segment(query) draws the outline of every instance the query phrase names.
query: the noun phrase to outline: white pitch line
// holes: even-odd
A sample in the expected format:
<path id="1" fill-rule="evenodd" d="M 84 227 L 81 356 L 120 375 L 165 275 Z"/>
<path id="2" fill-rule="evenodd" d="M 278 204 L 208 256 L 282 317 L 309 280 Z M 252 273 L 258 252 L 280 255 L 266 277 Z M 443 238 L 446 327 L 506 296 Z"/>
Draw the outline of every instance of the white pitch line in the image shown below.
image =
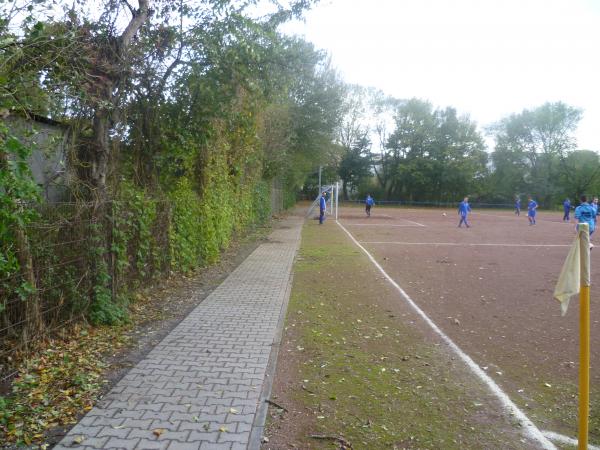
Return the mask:
<path id="1" fill-rule="evenodd" d="M 406 219 L 400 219 L 410 223 L 415 224 L 417 226 L 422 227 L 426 227 L 425 225 L 420 223 L 416 222 Z"/>
<path id="2" fill-rule="evenodd" d="M 405 224 L 387 224 L 367 223 L 348 223 L 345 225 L 350 226 L 371 226 L 392 227 L 411 227 L 413 228 L 417 225 L 412 225 L 408 224 L 404 225 Z M 425 225 L 420 225 L 423 226 Z"/>
<path id="3" fill-rule="evenodd" d="M 504 247 L 570 247 L 570 244 L 522 244 L 500 243 L 464 243 L 442 242 L 413 242 L 391 241 L 359 241 L 363 244 L 382 245 L 388 244 L 399 245 L 417 245 L 452 246 L 481 246 Z"/>
<path id="4" fill-rule="evenodd" d="M 577 446 L 578 444 L 578 440 L 550 431 L 542 431 L 543 435 L 549 439 L 553 441 L 568 445 Z M 600 447 L 593 445 L 588 443 L 587 450 L 600 450 Z"/>
<path id="5" fill-rule="evenodd" d="M 511 219 L 517 219 L 521 217 L 521 216 L 499 215 L 476 212 L 474 212 L 470 213 L 473 214 L 492 217 L 498 218 Z M 564 225 L 567 224 L 575 224 L 577 223 L 573 221 L 569 222 L 559 222 L 550 220 L 540 219 L 539 216 L 536 216 L 536 221 L 541 221 L 547 223 L 552 223 Z M 524 216 L 522 217 L 527 217 L 525 212 Z"/>
<path id="6" fill-rule="evenodd" d="M 336 222 L 351 239 L 367 256 L 382 274 L 399 292 L 406 301 L 414 310 L 442 339 L 466 364 L 483 383 L 487 385 L 500 401 L 507 412 L 519 420 L 524 426 L 524 430 L 531 438 L 540 443 L 542 448 L 556 450 L 556 446 L 549 440 L 521 410 L 517 407 L 488 374 L 487 374 L 464 352 L 425 314 L 410 297 L 387 273 L 375 259 L 354 237 L 341 223 Z"/>

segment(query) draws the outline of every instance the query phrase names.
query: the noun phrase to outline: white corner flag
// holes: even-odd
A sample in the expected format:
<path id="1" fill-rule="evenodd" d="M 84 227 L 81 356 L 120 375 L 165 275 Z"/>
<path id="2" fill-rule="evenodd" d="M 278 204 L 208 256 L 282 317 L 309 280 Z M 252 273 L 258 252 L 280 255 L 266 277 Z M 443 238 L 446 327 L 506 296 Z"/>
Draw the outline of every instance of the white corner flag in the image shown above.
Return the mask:
<path id="1" fill-rule="evenodd" d="M 579 294 L 581 285 L 589 286 L 589 237 L 587 224 L 579 224 L 577 235 L 572 244 L 566 259 L 564 263 L 554 291 L 554 296 L 561 304 L 561 311 L 563 316 L 566 314 L 571 296 Z M 582 247 L 584 257 L 582 260 Z M 583 279 L 580 275 L 584 275 Z"/>

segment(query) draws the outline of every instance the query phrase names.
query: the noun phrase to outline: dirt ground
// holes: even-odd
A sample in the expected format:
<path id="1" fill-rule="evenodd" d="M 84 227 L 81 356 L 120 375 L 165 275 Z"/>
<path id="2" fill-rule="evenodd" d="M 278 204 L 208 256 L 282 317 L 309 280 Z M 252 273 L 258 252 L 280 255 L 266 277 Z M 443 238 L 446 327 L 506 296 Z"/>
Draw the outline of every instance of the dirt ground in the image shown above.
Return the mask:
<path id="1" fill-rule="evenodd" d="M 456 210 L 426 210 L 394 208 L 376 208 L 368 220 L 359 208 L 342 208 L 339 220 L 376 259 L 388 273 L 447 335 L 475 360 L 528 415 L 540 429 L 577 437 L 578 333 L 578 299 L 573 297 L 566 317 L 561 317 L 559 305 L 551 296 L 574 233 L 574 223 L 562 223 L 562 212 L 538 213 L 537 225 L 529 227 L 526 214 L 517 217 L 509 211 L 477 211 L 470 216 L 472 228 L 457 228 L 458 218 Z M 591 395 L 590 442 L 600 444 L 600 311 L 599 307 L 600 291 L 592 286 L 591 303 Z M 600 253 L 592 250 L 592 284 L 600 278 Z"/>
<path id="2" fill-rule="evenodd" d="M 537 448 L 535 443 L 525 437 L 519 424 L 505 412 L 486 387 L 475 378 L 458 358 L 448 350 L 408 305 L 400 300 L 397 292 L 333 221 L 329 220 L 322 227 L 310 220 L 304 228 L 302 246 L 295 265 L 293 286 L 271 399 L 278 405 L 270 408 L 263 450 L 329 448 L 378 449 L 441 449 L 487 448 L 520 449 Z M 342 222 L 354 221 L 356 228 L 367 230 L 359 209 L 342 210 Z M 395 210 L 385 210 L 387 217 L 372 218 L 371 224 L 394 223 Z M 415 253 L 413 261 L 396 262 L 402 269 L 415 264 L 422 257 Z M 377 233 L 385 232 L 385 227 L 376 225 Z"/>

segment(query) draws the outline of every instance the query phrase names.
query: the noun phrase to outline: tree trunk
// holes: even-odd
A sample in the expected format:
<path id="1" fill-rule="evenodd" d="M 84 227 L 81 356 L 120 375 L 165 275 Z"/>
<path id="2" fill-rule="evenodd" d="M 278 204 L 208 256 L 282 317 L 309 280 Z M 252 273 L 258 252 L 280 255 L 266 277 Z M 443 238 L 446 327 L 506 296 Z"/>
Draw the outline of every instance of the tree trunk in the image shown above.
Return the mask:
<path id="1" fill-rule="evenodd" d="M 149 17 L 149 0 L 139 0 L 139 7 L 136 11 L 132 11 L 132 18 L 123 32 L 113 44 L 114 48 L 98 48 L 98 54 L 106 60 L 97 76 L 98 84 L 94 86 L 96 100 L 93 101 L 94 115 L 92 122 L 93 141 L 89 157 L 90 169 L 90 181 L 94 203 L 90 221 L 94 224 L 92 240 L 99 250 L 95 252 L 90 264 L 90 269 L 93 279 L 91 297 L 93 302 L 97 301 L 95 293 L 97 287 L 109 288 L 103 270 L 110 266 L 108 259 L 109 251 L 108 244 L 109 240 L 106 225 L 110 223 L 107 219 L 109 210 L 107 203 L 109 199 L 107 185 L 108 166 L 111 156 L 111 147 L 110 130 L 114 120 L 119 98 L 118 87 L 124 84 L 127 72 L 128 55 L 133 38 Z M 116 295 L 113 288 L 113 297 Z M 104 67 L 111 68 L 106 71 Z"/>
<path id="2" fill-rule="evenodd" d="M 94 139 L 91 160 L 91 181 L 94 191 L 95 202 L 98 204 L 105 202 L 107 199 L 107 188 L 106 183 L 108 163 L 110 151 L 110 139 L 109 135 L 110 121 L 110 113 L 100 105 L 96 111 L 93 120 L 93 125 Z"/>
<path id="3" fill-rule="evenodd" d="M 107 200 L 107 188 L 106 184 L 108 164 L 110 157 L 110 129 L 118 101 L 118 96 L 115 92 L 118 86 L 122 85 L 127 73 L 126 66 L 131 43 L 135 35 L 149 18 L 149 0 L 139 0 L 139 7 L 137 11 L 132 11 L 132 17 L 129 23 L 115 44 L 116 49 L 102 49 L 98 52 L 107 59 L 106 67 L 111 67 L 110 73 L 99 73 L 98 80 L 99 85 L 95 87 L 98 100 L 94 102 L 93 135 L 93 143 L 91 167 L 91 180 L 97 203 L 101 203 Z"/>
<path id="4" fill-rule="evenodd" d="M 16 226 L 14 232 L 16 248 L 16 253 L 23 279 L 27 282 L 32 290 L 32 293 L 26 298 L 23 310 L 25 323 L 22 333 L 22 342 L 26 347 L 34 336 L 42 334 L 44 330 L 44 324 L 42 318 L 39 296 L 37 292 L 37 283 L 33 268 L 33 262 L 28 238 L 24 230 L 20 226 Z"/>

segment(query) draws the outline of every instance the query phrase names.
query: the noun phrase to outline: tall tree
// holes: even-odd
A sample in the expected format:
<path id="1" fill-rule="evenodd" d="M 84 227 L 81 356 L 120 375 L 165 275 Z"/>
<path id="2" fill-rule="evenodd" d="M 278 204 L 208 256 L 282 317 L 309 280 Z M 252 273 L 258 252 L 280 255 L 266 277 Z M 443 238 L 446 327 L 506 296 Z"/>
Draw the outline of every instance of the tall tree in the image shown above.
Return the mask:
<path id="1" fill-rule="evenodd" d="M 463 195 L 474 192 L 477 181 L 485 176 L 486 155 L 483 140 L 474 123 L 467 116 L 459 117 L 454 109 L 434 110 L 431 104 L 417 99 L 412 99 L 398 106 L 395 117 L 396 126 L 387 143 L 388 158 L 393 168 L 393 175 L 388 190 L 388 197 L 415 200 L 452 201 Z"/>
<path id="2" fill-rule="evenodd" d="M 393 161 L 392 156 L 388 150 L 387 145 L 394 122 L 393 117 L 396 110 L 402 101 L 386 95 L 380 91 L 372 90 L 369 103 L 373 119 L 372 132 L 372 138 L 375 142 L 371 154 L 372 167 L 378 182 L 383 192 L 389 192 L 390 185 L 393 179 Z"/>
<path id="3" fill-rule="evenodd" d="M 600 156 L 596 152 L 588 150 L 577 150 L 569 153 L 563 161 L 563 170 L 558 180 L 555 180 L 560 187 L 562 196 L 570 197 L 577 200 L 582 194 L 597 195 L 600 190 Z"/>
<path id="4" fill-rule="evenodd" d="M 523 174 L 528 192 L 535 195 L 541 204 L 548 206 L 554 202 L 558 193 L 558 187 L 555 181 L 561 172 L 565 170 L 564 161 L 568 152 L 574 149 L 576 145 L 574 133 L 581 118 L 582 111 L 561 102 L 555 103 L 546 103 L 541 106 L 531 110 L 526 109 L 518 114 L 513 114 L 494 125 L 491 130 L 495 136 L 496 146 L 496 152 L 511 153 L 510 159 L 520 164 L 525 163 L 528 170 Z"/>
<path id="5" fill-rule="evenodd" d="M 365 133 L 357 138 L 351 146 L 343 148 L 343 155 L 339 166 L 338 173 L 342 181 L 343 196 L 345 200 L 349 200 L 349 191 L 355 189 L 366 178 L 370 176 L 370 169 L 371 165 L 370 158 L 371 143 Z"/>

